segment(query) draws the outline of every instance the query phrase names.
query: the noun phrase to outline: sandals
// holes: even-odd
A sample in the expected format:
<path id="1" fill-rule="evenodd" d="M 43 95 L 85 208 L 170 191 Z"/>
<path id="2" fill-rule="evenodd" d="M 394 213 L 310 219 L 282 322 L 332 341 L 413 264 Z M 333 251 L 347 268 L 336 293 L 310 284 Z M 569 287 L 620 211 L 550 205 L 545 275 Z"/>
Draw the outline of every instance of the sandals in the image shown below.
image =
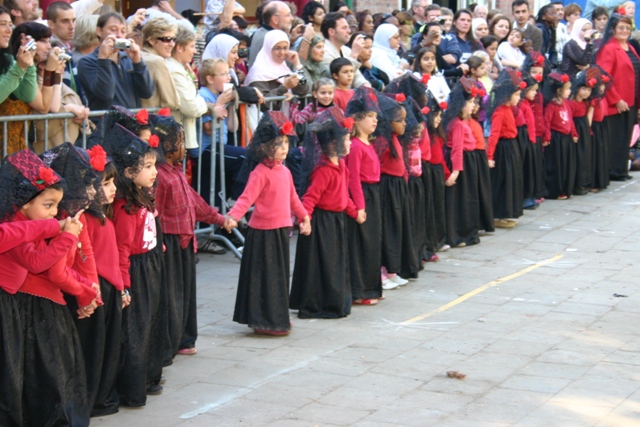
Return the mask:
<path id="1" fill-rule="evenodd" d="M 183 355 L 194 355 L 197 353 L 197 349 L 195 347 L 193 348 L 188 348 L 180 349 L 178 352 L 178 354 Z"/>
<path id="2" fill-rule="evenodd" d="M 377 304 L 379 300 L 377 299 L 355 299 L 357 300 L 353 300 L 352 304 L 357 305 L 375 305 Z"/>

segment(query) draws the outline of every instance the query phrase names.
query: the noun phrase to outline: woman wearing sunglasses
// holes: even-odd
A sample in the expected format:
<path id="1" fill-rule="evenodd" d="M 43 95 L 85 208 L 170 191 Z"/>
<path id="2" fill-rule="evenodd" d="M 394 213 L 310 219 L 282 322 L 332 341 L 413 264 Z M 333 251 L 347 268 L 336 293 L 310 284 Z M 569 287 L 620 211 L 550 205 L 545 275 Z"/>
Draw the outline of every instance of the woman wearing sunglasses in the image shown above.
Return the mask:
<path id="1" fill-rule="evenodd" d="M 173 110 L 180 108 L 180 99 L 169 70 L 165 60 L 171 57 L 176 41 L 176 37 L 177 25 L 163 18 L 155 18 L 150 20 L 144 25 L 142 33 L 143 43 L 142 59 L 146 65 L 152 79 L 155 85 L 155 90 L 151 98 L 141 100 L 144 107 L 156 107 L 169 108 Z"/>

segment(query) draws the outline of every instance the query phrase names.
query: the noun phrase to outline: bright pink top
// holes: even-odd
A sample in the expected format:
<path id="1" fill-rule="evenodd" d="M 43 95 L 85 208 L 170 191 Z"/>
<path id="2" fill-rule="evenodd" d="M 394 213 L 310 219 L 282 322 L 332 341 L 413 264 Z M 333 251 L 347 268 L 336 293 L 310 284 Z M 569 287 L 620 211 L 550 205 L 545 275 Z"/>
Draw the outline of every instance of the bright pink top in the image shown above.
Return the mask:
<path id="1" fill-rule="evenodd" d="M 474 151 L 476 146 L 476 141 L 468 122 L 456 117 L 451 123 L 448 128 L 446 145 L 451 149 L 450 157 L 453 170 L 461 171 L 464 170 L 463 163 L 463 151 Z"/>
<path id="2" fill-rule="evenodd" d="M 349 191 L 357 209 L 360 210 L 366 208 L 365 201 L 362 189 L 362 183 L 374 184 L 380 182 L 380 162 L 373 145 L 364 143 L 357 137 L 351 138 L 351 146 L 350 152 L 345 158 L 345 162 L 349 171 Z"/>
<path id="3" fill-rule="evenodd" d="M 315 207 L 328 211 L 335 212 L 345 212 L 350 216 L 355 219 L 357 215 L 357 211 L 355 205 L 349 196 L 348 188 L 349 176 L 349 171 L 343 159 L 340 159 L 338 166 L 327 159 L 323 159 L 311 174 L 311 181 L 310 185 L 302 199 L 302 203 L 311 218 Z"/>
<path id="4" fill-rule="evenodd" d="M 292 226 L 292 213 L 302 220 L 308 214 L 296 193 L 291 173 L 281 162 L 277 162 L 271 169 L 263 163 L 259 164 L 251 173 L 245 189 L 230 212 L 230 216 L 238 220 L 244 216 L 251 206 L 255 206 L 254 211 L 249 221 L 249 226 L 255 229 L 270 230 Z"/>

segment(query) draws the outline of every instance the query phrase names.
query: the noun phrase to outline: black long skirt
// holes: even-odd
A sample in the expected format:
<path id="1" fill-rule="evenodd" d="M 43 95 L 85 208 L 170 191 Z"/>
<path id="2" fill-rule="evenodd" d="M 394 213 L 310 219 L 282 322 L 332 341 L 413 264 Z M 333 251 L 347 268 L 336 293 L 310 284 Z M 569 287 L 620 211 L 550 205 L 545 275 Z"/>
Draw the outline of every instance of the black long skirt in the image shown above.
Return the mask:
<path id="1" fill-rule="evenodd" d="M 345 317 L 350 314 L 352 297 L 351 291 L 346 221 L 346 216 L 344 212 L 333 212 L 315 208 L 312 220 L 312 233 L 308 236 L 300 235 L 298 238 L 289 305 L 290 309 L 298 310 L 298 318 L 338 318 Z"/>
<path id="2" fill-rule="evenodd" d="M 0 425 L 11 427 L 21 427 L 23 423 L 22 402 L 24 367 L 24 331 L 17 297 L 0 289 L 0 412 Z"/>
<path id="3" fill-rule="evenodd" d="M 532 197 L 539 198 L 544 195 L 544 173 L 545 175 L 543 148 L 542 137 L 536 137 L 536 143 L 532 145 L 532 151 L 531 151 L 533 162 L 533 175 L 534 181 L 533 186 L 533 192 Z"/>
<path id="4" fill-rule="evenodd" d="M 375 299 L 382 297 L 382 287 L 380 270 L 381 264 L 382 226 L 379 185 L 378 183 L 373 184 L 361 183 L 365 202 L 366 222 L 359 224 L 351 218 L 347 218 L 349 267 L 352 299 Z"/>
<path id="5" fill-rule="evenodd" d="M 196 272 L 195 254 L 192 240 L 186 248 L 180 247 L 180 239 L 179 235 L 163 234 L 166 249 L 164 253 L 164 257 L 166 276 L 169 287 L 169 296 L 176 304 L 169 305 L 168 328 L 174 356 L 181 349 L 194 348 L 198 333 L 197 328 Z"/>
<path id="6" fill-rule="evenodd" d="M 502 138 L 498 141 L 494 155 L 495 167 L 491 169 L 491 185 L 494 213 L 494 217 L 499 219 L 508 218 L 517 218 L 522 216 L 524 199 L 523 194 L 523 180 L 522 173 L 523 171 L 517 139 L 504 139 Z"/>
<path id="7" fill-rule="evenodd" d="M 409 176 L 409 183 L 410 217 L 410 227 L 412 231 L 413 243 L 413 250 L 416 255 L 416 259 L 420 261 L 426 246 L 426 207 L 425 188 L 421 176 Z"/>
<path id="8" fill-rule="evenodd" d="M 535 193 L 535 170 L 534 145 L 530 142 L 527 125 L 517 127 L 518 134 L 517 137 L 522 166 L 523 180 L 523 195 L 524 199 L 528 199 L 534 197 Z"/>
<path id="9" fill-rule="evenodd" d="M 572 196 L 574 187 L 576 166 L 575 147 L 571 134 L 562 134 L 552 129 L 550 144 L 545 148 L 544 152 L 546 172 L 545 180 L 548 198 L 555 199 L 562 195 Z"/>
<path id="10" fill-rule="evenodd" d="M 289 237 L 290 226 L 271 230 L 260 230 L 249 227 L 247 233 L 241 265 L 233 320 L 238 323 L 245 324 L 252 328 L 279 331 L 289 331 L 291 327 L 289 315 L 289 286 L 290 270 Z"/>
<path id="11" fill-rule="evenodd" d="M 99 277 L 101 296 L 104 305 L 97 308 L 89 318 L 79 319 L 77 314 L 78 306 L 77 301 L 74 297 L 66 295 L 65 300 L 77 330 L 83 353 L 87 382 L 87 394 L 92 417 L 117 413 L 119 409 L 119 400 L 115 390 L 115 383 L 117 375 L 121 344 L 122 302 L 122 294 L 113 287 L 106 279 Z"/>
<path id="12" fill-rule="evenodd" d="M 147 253 L 130 256 L 130 269 L 131 287 L 129 291 L 132 299 L 131 303 L 122 313 L 122 343 L 120 363 L 120 367 L 117 378 L 116 389 L 121 397 L 121 404 L 134 407 L 146 405 L 146 391 L 148 384 L 161 378 L 164 356 L 166 349 L 166 324 L 162 324 L 160 312 L 163 289 L 163 262 L 161 250 L 162 244 L 160 239 L 157 247 Z"/>
<path id="13" fill-rule="evenodd" d="M 468 246 L 480 243 L 480 239 L 478 235 L 478 220 L 479 204 L 477 193 L 477 182 L 474 181 L 477 176 L 477 163 L 470 151 L 463 152 L 463 170 L 459 173 L 455 185 L 446 187 L 445 192 L 446 234 L 446 243 L 453 247 L 458 246 L 463 243 Z M 447 147 L 445 150 L 445 157 L 448 167 L 453 171 L 450 158 L 451 150 Z"/>
<path id="14" fill-rule="evenodd" d="M 637 106 L 632 106 L 629 111 L 605 117 L 605 121 L 609 132 L 608 136 L 609 150 L 609 174 L 612 179 L 617 179 L 627 177 L 629 169 L 629 151 L 633 129 L 637 119 Z"/>
<path id="15" fill-rule="evenodd" d="M 607 188 L 610 182 L 609 173 L 609 143 L 607 139 L 609 132 L 606 120 L 601 122 L 593 122 L 591 127 L 592 133 L 592 165 L 591 188 L 598 189 L 603 189 Z"/>
<path id="16" fill-rule="evenodd" d="M 478 229 L 488 232 L 493 232 L 495 229 L 493 222 L 494 217 L 493 212 L 493 207 L 491 181 L 491 170 L 488 165 L 488 159 L 485 150 L 475 150 L 469 153 L 476 163 L 477 167 L 477 173 L 475 181 L 477 182 L 478 214 Z"/>
<path id="17" fill-rule="evenodd" d="M 419 265 L 417 254 L 413 252 L 414 245 L 410 227 L 411 221 L 409 194 L 409 187 L 404 177 L 399 177 L 382 174 L 380 184 L 382 227 L 382 256 L 381 263 L 389 273 L 397 273 L 406 278 L 417 277 Z"/>
<path id="18" fill-rule="evenodd" d="M 442 165 L 434 165 L 428 162 L 422 162 L 423 172 L 422 177 L 425 189 L 426 203 L 426 248 L 422 258 L 427 260 L 436 253 L 437 249 L 445 243 L 446 234 L 445 197 L 445 177 Z"/>
<path id="19" fill-rule="evenodd" d="M 575 186 L 583 188 L 591 188 L 592 166 L 592 146 L 591 129 L 590 129 L 587 116 L 574 118 L 574 123 L 579 136 L 579 137 L 576 147 L 576 173 Z"/>
<path id="20" fill-rule="evenodd" d="M 87 393 L 85 369 L 81 346 L 75 326 L 68 309 L 64 306 L 47 299 L 27 294 L 20 293 L 16 295 L 22 316 L 25 333 L 24 352 L 23 419 L 26 426 L 60 426 L 85 427 L 89 425 L 90 409 Z"/>

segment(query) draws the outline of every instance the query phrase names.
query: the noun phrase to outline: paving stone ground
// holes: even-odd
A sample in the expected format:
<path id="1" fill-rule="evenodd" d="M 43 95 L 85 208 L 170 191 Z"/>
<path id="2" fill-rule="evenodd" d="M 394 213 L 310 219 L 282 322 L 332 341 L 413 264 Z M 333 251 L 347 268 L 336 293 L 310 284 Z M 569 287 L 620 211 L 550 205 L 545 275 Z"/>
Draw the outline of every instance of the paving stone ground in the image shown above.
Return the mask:
<path id="1" fill-rule="evenodd" d="M 277 426 L 281 427 L 332 426 L 386 427 L 419 426 L 615 427 L 640 426 L 640 291 L 638 261 L 640 254 L 640 180 L 612 184 L 607 191 L 562 201 L 545 201 L 537 211 L 528 211 L 514 230 L 497 230 L 493 236 L 483 237 L 480 245 L 441 253 L 441 262 L 428 264 L 418 280 L 402 288 L 386 292 L 387 299 L 372 307 L 354 307 L 349 317 L 337 320 L 300 320 L 292 311 L 293 333 L 285 338 L 256 337 L 249 328 L 231 321 L 240 262 L 230 254 L 220 256 L 201 254 L 198 266 L 199 336 L 196 356 L 177 356 L 173 365 L 165 369 L 166 382 L 163 395 L 150 397 L 144 409 L 121 409 L 119 414 L 92 419 L 93 426 Z M 491 287 L 443 311 L 433 311 L 488 283 L 518 273 L 523 273 Z M 466 373 L 464 381 L 446 377 L 448 369 Z M 526 268 L 558 255 L 563 257 L 525 273 Z M 406 321 L 433 312 L 430 316 L 411 322 Z M 294 261 L 295 238 L 290 243 Z"/>

